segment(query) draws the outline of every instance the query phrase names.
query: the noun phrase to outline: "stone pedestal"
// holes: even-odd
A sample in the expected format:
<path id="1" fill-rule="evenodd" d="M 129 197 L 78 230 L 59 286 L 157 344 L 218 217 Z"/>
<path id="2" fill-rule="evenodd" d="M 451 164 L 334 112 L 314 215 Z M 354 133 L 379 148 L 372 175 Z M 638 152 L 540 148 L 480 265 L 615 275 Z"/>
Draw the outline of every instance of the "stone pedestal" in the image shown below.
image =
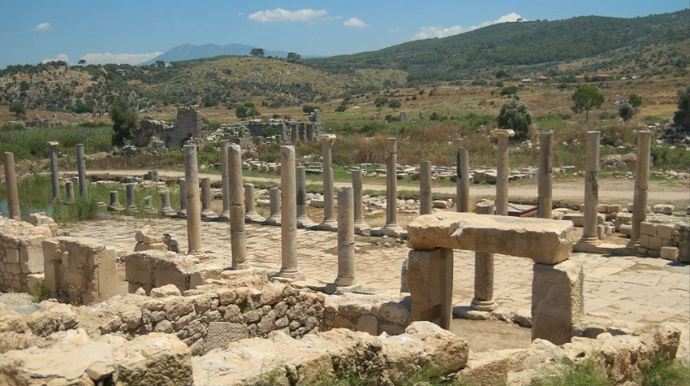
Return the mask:
<path id="1" fill-rule="evenodd" d="M 539 133 L 540 153 L 538 184 L 538 217 L 541 218 L 551 219 L 553 202 L 552 197 L 552 145 L 553 131 Z"/>
<path id="2" fill-rule="evenodd" d="M 282 262 L 280 271 L 275 276 L 290 279 L 304 278 L 298 269 L 297 246 L 296 197 L 295 164 L 295 151 L 293 146 L 281 146 L 281 177 L 280 200 L 282 204 L 280 207 L 281 219 L 281 252 Z"/>
<path id="3" fill-rule="evenodd" d="M 52 202 L 60 202 L 59 185 L 59 175 L 57 161 L 57 150 L 58 142 L 48 142 L 49 150 L 50 166 L 51 176 L 52 198 Z"/>
<path id="4" fill-rule="evenodd" d="M 478 311 L 483 311 L 490 312 L 497 308 L 497 305 L 493 298 L 494 284 L 494 253 L 476 252 L 475 253 L 474 296 L 471 303 L 472 308 Z M 483 201 L 476 206 L 477 214 L 493 214 L 495 209 L 492 201 Z"/>
<path id="5" fill-rule="evenodd" d="M 449 330 L 452 310 L 453 256 L 453 249 L 438 248 L 433 250 L 410 250 L 408 257 L 408 281 L 412 301 L 411 306 L 411 321 L 429 321 L 436 324 L 445 329 Z"/>
<path id="6" fill-rule="evenodd" d="M 386 222 L 384 226 L 381 230 L 384 235 L 396 237 L 404 231 L 397 223 L 397 138 L 386 138 L 386 150 L 388 154 L 387 168 L 386 207 Z"/>
<path id="7" fill-rule="evenodd" d="M 598 189 L 599 157 L 600 132 L 596 131 L 589 131 L 587 135 L 586 167 L 584 197 L 585 201 L 584 208 L 583 235 L 580 242 L 591 244 L 598 244 L 599 242 L 597 231 L 597 224 Z"/>
<path id="8" fill-rule="evenodd" d="M 258 214 L 255 209 L 254 189 L 254 185 L 250 183 L 244 184 L 245 198 L 245 208 L 246 206 L 245 222 L 261 223 L 266 220 Z"/>
<path id="9" fill-rule="evenodd" d="M 303 165 L 296 168 L 296 199 L 297 221 L 297 226 L 304 229 L 313 227 L 315 223 L 309 219 L 307 212 L 307 204 L 306 173 L 306 169 Z"/>
<path id="10" fill-rule="evenodd" d="M 630 246 L 639 245 L 640 238 L 641 234 L 640 229 L 640 224 L 646 220 L 648 191 L 648 185 L 650 169 L 650 157 L 652 133 L 646 130 L 638 132 L 637 159 L 635 178 L 635 188 L 634 192 L 632 225 Z"/>
<path id="11" fill-rule="evenodd" d="M 110 202 L 107 208 L 107 210 L 112 211 L 123 211 L 125 208 L 119 203 L 118 192 L 119 191 L 110 191 L 109 195 L 110 197 Z"/>
<path id="12" fill-rule="evenodd" d="M 186 218 L 187 213 L 186 208 L 186 182 L 184 178 L 181 178 L 177 181 L 179 182 L 180 200 L 180 209 L 177 213 L 177 216 L 181 218 Z"/>
<path id="13" fill-rule="evenodd" d="M 151 213 L 155 213 L 153 206 L 152 196 L 148 195 L 150 196 L 145 196 L 143 202 L 143 208 L 144 212 L 151 214 Z"/>
<path id="14" fill-rule="evenodd" d="M 355 233 L 362 235 L 370 235 L 371 227 L 363 221 L 362 190 L 362 172 L 360 169 L 352 170 L 353 201 L 354 225 Z"/>
<path id="15" fill-rule="evenodd" d="M 531 314 L 532 318 L 532 339 L 544 339 L 558 345 L 570 342 L 572 326 L 584 313 L 583 287 L 584 277 L 581 264 L 568 260 L 556 265 L 540 264 L 534 264 L 533 273 Z"/>
<path id="16" fill-rule="evenodd" d="M 202 205 L 201 217 L 206 220 L 215 220 L 219 217 L 213 211 L 211 207 L 212 200 L 211 189 L 211 182 L 209 177 L 201 179 L 201 207 Z"/>
<path id="17" fill-rule="evenodd" d="M 80 196 L 86 196 L 87 192 L 87 185 L 88 183 L 86 179 L 86 171 L 85 162 L 84 145 L 82 144 L 76 144 L 77 158 L 77 163 L 79 182 L 79 188 Z"/>
<path id="18" fill-rule="evenodd" d="M 170 198 L 170 194 L 169 190 L 160 191 L 161 208 L 159 213 L 161 216 L 170 217 L 177 215 L 175 211 L 171 206 Z"/>
<path id="19" fill-rule="evenodd" d="M 459 148 L 456 158 L 457 167 L 456 198 L 456 208 L 457 212 L 470 212 L 469 181 L 469 158 L 468 151 L 464 148 Z"/>
<path id="20" fill-rule="evenodd" d="M 498 147 L 497 177 L 496 180 L 496 198 L 495 202 L 496 208 L 496 215 L 508 216 L 508 211 L 509 194 L 508 192 L 510 168 L 509 167 L 509 137 L 511 137 L 515 134 L 513 130 L 505 130 L 497 129 L 492 132 L 497 137 Z"/>
<path id="21" fill-rule="evenodd" d="M 338 272 L 337 277 L 334 283 L 337 286 L 351 286 L 355 284 L 355 259 L 354 220 L 354 215 L 353 206 L 354 202 L 353 191 L 352 187 L 343 187 L 338 190 L 338 237 L 337 241 L 338 255 Z"/>
<path id="22" fill-rule="evenodd" d="M 197 145 L 189 144 L 184 146 L 185 164 L 185 199 L 187 226 L 188 244 L 188 254 L 199 254 L 203 253 L 202 249 L 201 220 L 201 204 L 199 196 L 198 162 L 197 159 Z"/>
<path id="23" fill-rule="evenodd" d="M 228 171 L 229 175 L 228 180 L 229 206 L 231 239 L 232 267 L 235 269 L 246 269 L 250 267 L 246 259 L 245 203 L 245 198 L 243 193 L 242 176 L 241 149 L 239 145 L 230 145 L 228 148 Z M 253 184 L 252 186 L 252 196 L 253 194 Z"/>
<path id="24" fill-rule="evenodd" d="M 269 217 L 262 224 L 268 225 L 281 226 L 281 195 L 280 188 L 274 187 L 269 190 L 269 206 L 270 212 Z"/>
<path id="25" fill-rule="evenodd" d="M 229 220 L 230 216 L 229 205 L 230 207 L 229 188 L 229 184 L 230 178 L 228 164 L 228 149 L 230 145 L 230 141 L 226 140 L 221 142 L 220 160 L 221 162 L 221 174 L 222 196 L 222 212 L 218 217 L 224 220 Z"/>
<path id="26" fill-rule="evenodd" d="M 431 161 L 422 161 L 420 164 L 420 215 L 431 214 L 432 212 L 432 204 L 431 181 Z"/>
<path id="27" fill-rule="evenodd" d="M 74 195 L 73 182 L 71 181 L 66 181 L 65 184 L 65 194 L 66 198 L 65 199 L 65 203 L 72 203 L 74 200 Z"/>
<path id="28" fill-rule="evenodd" d="M 332 162 L 331 149 L 336 137 L 334 134 L 323 134 L 318 137 L 321 143 L 322 155 L 322 159 L 324 199 L 324 219 L 320 225 L 319 223 L 319 228 L 323 230 L 333 231 L 337 231 L 337 221 L 335 217 L 334 181 L 333 178 Z"/>
<path id="29" fill-rule="evenodd" d="M 137 212 L 137 208 L 136 204 L 134 188 L 135 188 L 135 184 L 133 183 L 127 183 L 129 184 L 125 184 L 126 192 L 126 209 L 130 212 Z"/>
<path id="30" fill-rule="evenodd" d="M 5 152 L 4 155 L 5 180 L 6 188 L 8 211 L 8 217 L 17 220 L 21 220 L 18 191 L 15 166 L 14 155 L 12 152 Z"/>

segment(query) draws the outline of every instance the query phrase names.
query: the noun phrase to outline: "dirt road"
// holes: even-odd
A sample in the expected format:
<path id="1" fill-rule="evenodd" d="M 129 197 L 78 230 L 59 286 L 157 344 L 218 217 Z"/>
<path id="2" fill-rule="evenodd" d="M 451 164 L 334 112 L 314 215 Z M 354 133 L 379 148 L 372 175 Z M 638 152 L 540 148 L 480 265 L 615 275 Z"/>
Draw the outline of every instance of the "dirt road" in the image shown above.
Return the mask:
<path id="1" fill-rule="evenodd" d="M 667 203 L 672 203 L 679 207 L 690 205 L 690 183 L 686 180 L 673 185 L 663 181 L 649 181 L 648 204 Z M 599 198 L 601 202 L 626 204 L 633 201 L 634 189 L 634 180 L 608 178 L 599 180 Z M 584 183 L 580 181 L 562 181 L 554 180 L 553 187 L 553 200 L 584 200 Z M 536 179 L 530 181 L 509 186 L 510 197 L 514 199 L 536 200 L 537 192 Z M 88 174 L 95 175 L 128 176 L 146 174 L 147 170 L 88 170 Z M 491 197 L 495 195 L 495 185 L 471 185 L 470 194 L 476 197 L 486 196 Z M 380 184 L 367 183 L 362 186 L 364 190 L 385 192 L 385 180 L 382 179 Z M 246 182 L 278 182 L 280 177 L 243 177 Z M 184 172 L 179 171 L 159 170 L 159 176 L 170 178 L 184 178 Z M 432 192 L 446 194 L 455 194 L 455 187 L 441 186 L 434 186 Z M 200 173 L 199 178 L 209 177 L 213 181 L 220 181 L 221 176 L 217 174 Z M 350 182 L 335 182 L 336 187 L 349 186 Z M 399 186 L 398 190 L 413 190 L 416 188 L 409 186 Z M 321 185 L 320 181 L 308 181 L 309 184 Z"/>

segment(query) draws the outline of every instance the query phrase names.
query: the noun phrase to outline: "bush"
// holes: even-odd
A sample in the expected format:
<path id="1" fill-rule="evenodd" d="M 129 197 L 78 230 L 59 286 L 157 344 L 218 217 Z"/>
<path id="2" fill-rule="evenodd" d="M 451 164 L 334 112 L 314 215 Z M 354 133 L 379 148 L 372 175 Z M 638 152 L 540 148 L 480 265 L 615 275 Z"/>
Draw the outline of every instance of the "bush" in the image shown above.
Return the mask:
<path id="1" fill-rule="evenodd" d="M 401 102 L 397 99 L 393 99 L 395 100 L 391 100 L 388 104 L 388 107 L 391 108 L 396 109 L 401 107 Z"/>
<path id="2" fill-rule="evenodd" d="M 374 103 L 376 107 L 382 107 L 388 103 L 389 101 L 388 97 L 386 96 L 380 96 L 375 99 Z"/>
<path id="3" fill-rule="evenodd" d="M 530 126 L 532 122 L 532 115 L 527 106 L 515 98 L 513 98 L 512 101 L 503 105 L 499 113 L 497 120 L 498 126 L 503 129 L 511 129 L 515 131 L 514 139 L 519 141 L 527 139 L 529 135 Z"/>
<path id="4" fill-rule="evenodd" d="M 335 108 L 335 112 L 343 112 L 347 110 L 347 106 L 342 104 L 340 105 Z"/>
<path id="5" fill-rule="evenodd" d="M 627 121 L 633 118 L 635 111 L 634 107 L 629 103 L 628 102 L 624 102 L 619 105 L 618 111 L 619 115 L 623 120 L 623 121 Z"/>
<path id="6" fill-rule="evenodd" d="M 508 85 L 510 86 L 505 86 L 501 89 L 501 93 L 499 93 L 503 96 L 508 95 L 513 95 L 517 93 L 519 91 L 518 90 L 517 86 L 513 85 Z"/>

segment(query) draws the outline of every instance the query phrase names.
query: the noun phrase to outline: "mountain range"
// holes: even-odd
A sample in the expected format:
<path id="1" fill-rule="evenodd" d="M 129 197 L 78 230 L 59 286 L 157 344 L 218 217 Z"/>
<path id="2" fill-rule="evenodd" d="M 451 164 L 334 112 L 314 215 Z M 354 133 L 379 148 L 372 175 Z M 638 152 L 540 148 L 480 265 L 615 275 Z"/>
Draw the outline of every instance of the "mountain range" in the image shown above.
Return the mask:
<path id="1" fill-rule="evenodd" d="M 181 61 L 221 56 L 244 56 L 249 55 L 251 50 L 258 47 L 241 44 L 232 43 L 227 45 L 209 44 L 198 45 L 188 44 L 183 44 L 172 48 L 160 55 L 146 62 L 140 63 L 140 65 L 147 65 L 155 63 L 157 61 L 163 61 L 167 63 L 177 61 Z M 273 50 L 264 50 L 264 55 L 281 58 L 287 58 L 289 52 Z M 314 58 L 318 56 L 303 55 L 302 58 Z"/>

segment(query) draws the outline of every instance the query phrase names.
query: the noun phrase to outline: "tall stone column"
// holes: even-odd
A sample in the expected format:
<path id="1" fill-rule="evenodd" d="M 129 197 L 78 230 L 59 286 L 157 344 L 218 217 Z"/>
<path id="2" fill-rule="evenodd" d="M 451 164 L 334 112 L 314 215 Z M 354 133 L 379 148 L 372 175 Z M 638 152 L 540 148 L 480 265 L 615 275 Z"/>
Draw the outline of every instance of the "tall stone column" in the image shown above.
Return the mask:
<path id="1" fill-rule="evenodd" d="M 230 141 L 226 140 L 221 142 L 220 160 L 221 162 L 221 174 L 222 196 L 222 204 L 223 202 L 222 213 L 218 216 L 224 220 L 229 220 L 230 216 L 230 205 L 229 188 L 230 178 L 228 163 L 229 159 L 228 154 L 228 149 L 230 145 Z"/>
<path id="2" fill-rule="evenodd" d="M 251 182 L 244 185 L 245 197 L 245 206 L 246 210 L 245 217 L 245 221 L 250 222 L 256 222 L 260 223 L 266 220 L 258 214 L 255 209 L 254 186 Z"/>
<path id="3" fill-rule="evenodd" d="M 229 204 L 232 262 L 233 269 L 246 269 L 250 267 L 246 259 L 246 243 L 245 220 L 245 200 L 242 182 L 241 146 L 232 144 L 228 148 L 228 155 L 227 159 L 228 167 L 228 182 Z"/>
<path id="4" fill-rule="evenodd" d="M 386 222 L 382 230 L 383 235 L 396 237 L 403 230 L 397 223 L 397 142 L 397 138 L 386 138 L 386 150 L 388 154 L 387 171 L 386 212 Z"/>
<path id="5" fill-rule="evenodd" d="M 297 247 L 296 195 L 295 166 L 295 153 L 294 146 L 281 146 L 280 152 L 281 154 L 281 209 L 281 248 L 282 264 L 277 276 L 292 279 L 303 277 L 300 273 L 298 268 Z"/>
<path id="6" fill-rule="evenodd" d="M 508 190 L 510 169 L 509 168 L 509 137 L 514 136 L 514 130 L 509 130 L 497 129 L 492 132 L 497 137 L 498 145 L 498 161 L 497 168 L 496 191 L 496 215 L 508 216 L 508 203 L 509 199 Z"/>
<path id="7" fill-rule="evenodd" d="M 352 171 L 353 200 L 354 225 L 355 233 L 363 235 L 370 235 L 370 226 L 364 222 L 362 208 L 362 192 L 363 188 L 362 179 L 362 169 L 357 169 Z"/>
<path id="8" fill-rule="evenodd" d="M 338 236 L 337 240 L 338 256 L 338 274 L 334 284 L 337 286 L 350 286 L 355 284 L 355 259 L 354 220 L 354 215 L 353 206 L 354 202 L 353 191 L 352 187 L 341 187 L 338 191 Z"/>
<path id="9" fill-rule="evenodd" d="M 474 297 L 471 302 L 472 308 L 478 311 L 490 312 L 497 308 L 497 303 L 493 300 L 494 282 L 494 253 L 476 252 L 475 253 Z M 477 204 L 476 209 L 477 214 L 493 214 L 495 210 L 494 203 L 488 200 Z"/>
<path id="10" fill-rule="evenodd" d="M 59 175 L 57 161 L 57 150 L 58 142 L 48 142 L 50 153 L 50 168 L 51 174 L 52 200 L 54 202 L 60 202 L 59 183 Z"/>
<path id="11" fill-rule="evenodd" d="M 185 199 L 187 226 L 188 244 L 188 254 L 202 254 L 201 216 L 201 204 L 199 196 L 199 183 L 198 172 L 197 149 L 196 145 L 192 144 L 184 145 L 185 165 Z"/>
<path id="12" fill-rule="evenodd" d="M 456 193 L 457 199 L 456 208 L 457 212 L 469 212 L 470 203 L 469 190 L 469 158 L 468 151 L 464 148 L 460 147 L 456 155 L 457 171 Z"/>
<path id="13" fill-rule="evenodd" d="M 169 190 L 160 191 L 161 208 L 159 214 L 162 216 L 171 217 L 176 214 L 175 210 L 171 207 L 170 194 Z"/>
<path id="14" fill-rule="evenodd" d="M 80 196 L 86 196 L 87 192 L 86 168 L 85 163 L 84 144 L 76 144 L 77 156 L 77 163 L 79 182 L 79 188 Z"/>
<path id="15" fill-rule="evenodd" d="M 581 242 L 592 244 L 596 244 L 600 241 L 598 239 L 597 228 L 598 214 L 597 210 L 598 202 L 598 185 L 599 163 L 600 131 L 587 131 L 586 167 L 584 197 L 585 202 L 584 207 L 583 234 Z"/>
<path id="16" fill-rule="evenodd" d="M 65 194 L 66 196 L 65 203 L 72 203 L 74 200 L 74 195 L 73 182 L 70 180 L 65 182 Z"/>
<path id="17" fill-rule="evenodd" d="M 186 218 L 187 213 L 186 206 L 186 182 L 184 178 L 181 178 L 177 181 L 179 182 L 180 202 L 180 209 L 177 213 L 177 216 L 181 218 Z"/>
<path id="18" fill-rule="evenodd" d="M 208 220 L 212 220 L 217 219 L 218 216 L 214 213 L 211 207 L 212 200 L 211 189 L 211 182 L 209 177 L 201 179 L 201 194 L 202 210 L 201 214 L 202 218 Z"/>
<path id="19" fill-rule="evenodd" d="M 310 228 L 315 225 L 314 222 L 309 219 L 307 211 L 306 169 L 303 165 L 296 167 L 296 198 L 297 220 L 297 226 L 300 228 Z"/>
<path id="20" fill-rule="evenodd" d="M 432 205 L 431 182 L 431 161 L 422 161 L 420 164 L 420 215 L 431 214 L 432 212 Z"/>
<path id="21" fill-rule="evenodd" d="M 4 152 L 4 159 L 5 177 L 8 211 L 8 215 L 10 219 L 20 220 L 20 210 L 16 174 L 15 167 L 14 154 L 11 152 Z"/>
<path id="22" fill-rule="evenodd" d="M 635 185 L 633 204 L 633 210 L 630 246 L 639 244 L 640 236 L 640 225 L 646 218 L 648 191 L 648 186 L 650 170 L 650 157 L 652 133 L 649 131 L 638 131 L 637 160 L 635 178 Z"/>
<path id="23" fill-rule="evenodd" d="M 129 184 L 125 184 L 126 194 L 126 203 L 127 201 L 126 207 L 128 211 L 133 212 L 137 212 L 137 208 L 135 198 L 135 191 L 134 193 L 135 184 L 133 183 L 127 183 Z"/>
<path id="24" fill-rule="evenodd" d="M 269 190 L 269 217 L 262 224 L 268 225 L 281 226 L 281 193 L 280 188 L 274 187 Z"/>
<path id="25" fill-rule="evenodd" d="M 552 144 L 553 132 L 551 131 L 539 133 L 540 151 L 540 156 L 538 186 L 538 217 L 541 218 L 551 219 L 552 211 L 552 154 Z"/>
<path id="26" fill-rule="evenodd" d="M 337 137 L 333 134 L 323 134 L 319 136 L 321 142 L 322 156 L 323 181 L 324 197 L 324 218 L 322 222 L 319 226 L 320 229 L 333 231 L 337 230 L 337 222 L 334 211 L 335 206 L 333 173 L 332 164 L 331 148 Z"/>

